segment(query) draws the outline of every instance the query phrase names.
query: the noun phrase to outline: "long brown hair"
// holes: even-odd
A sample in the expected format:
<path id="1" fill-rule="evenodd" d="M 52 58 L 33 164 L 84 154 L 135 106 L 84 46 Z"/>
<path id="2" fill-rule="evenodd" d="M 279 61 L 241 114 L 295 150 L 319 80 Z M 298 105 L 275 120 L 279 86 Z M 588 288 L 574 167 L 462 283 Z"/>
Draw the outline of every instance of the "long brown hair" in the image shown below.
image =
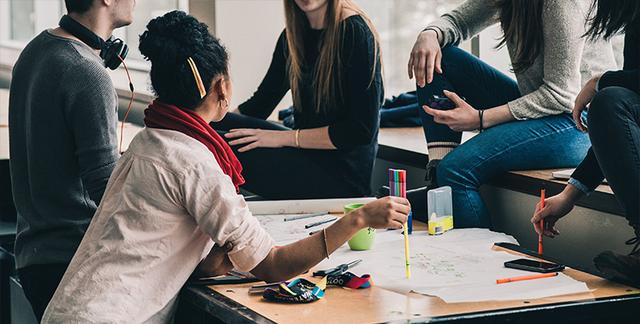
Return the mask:
<path id="1" fill-rule="evenodd" d="M 353 11 L 363 19 L 374 36 L 374 63 L 371 73 L 370 87 L 373 83 L 376 73 L 380 49 L 378 41 L 379 37 L 373 23 L 361 8 L 351 0 L 327 0 L 326 24 L 319 54 L 314 70 L 314 79 L 313 86 L 315 93 L 314 97 L 315 111 L 319 113 L 339 106 L 343 102 L 342 71 L 343 65 L 341 60 L 342 46 L 345 24 L 342 23 L 345 9 Z M 296 5 L 295 0 L 284 0 L 287 44 L 289 53 L 288 58 L 288 71 L 294 106 L 298 109 L 302 109 L 300 88 L 302 77 L 302 66 L 305 61 L 304 44 L 304 32 L 308 25 L 307 15 Z"/>
<path id="2" fill-rule="evenodd" d="M 500 41 L 497 47 L 503 47 L 507 42 L 515 45 L 512 66 L 514 72 L 523 72 L 533 65 L 534 61 L 542 53 L 544 39 L 543 35 L 542 14 L 544 7 L 544 0 L 499 0 L 496 4 L 499 10 L 499 18 L 503 32 L 503 36 Z"/>

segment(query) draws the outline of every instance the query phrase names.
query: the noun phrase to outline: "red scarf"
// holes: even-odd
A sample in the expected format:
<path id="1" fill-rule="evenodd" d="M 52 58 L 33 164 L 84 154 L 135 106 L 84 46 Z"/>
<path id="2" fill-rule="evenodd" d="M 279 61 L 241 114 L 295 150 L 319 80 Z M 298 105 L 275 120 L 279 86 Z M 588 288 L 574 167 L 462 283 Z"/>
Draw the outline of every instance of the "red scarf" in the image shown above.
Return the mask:
<path id="1" fill-rule="evenodd" d="M 165 104 L 155 99 L 145 111 L 145 115 L 144 122 L 147 127 L 178 131 L 197 140 L 206 146 L 212 153 L 225 174 L 229 176 L 238 191 L 240 187 L 245 181 L 241 174 L 242 170 L 242 166 L 230 147 L 222 137 L 205 121 L 201 117 L 191 110 L 185 109 L 184 110 L 172 105 Z"/>

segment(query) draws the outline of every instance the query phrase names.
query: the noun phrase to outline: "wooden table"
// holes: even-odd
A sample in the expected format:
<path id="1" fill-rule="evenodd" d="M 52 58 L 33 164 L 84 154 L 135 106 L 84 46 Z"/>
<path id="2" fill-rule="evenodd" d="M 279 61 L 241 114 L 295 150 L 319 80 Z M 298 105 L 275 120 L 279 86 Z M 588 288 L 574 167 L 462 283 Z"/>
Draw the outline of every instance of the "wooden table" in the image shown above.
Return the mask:
<path id="1" fill-rule="evenodd" d="M 327 289 L 325 298 L 311 304 L 302 304 L 290 305 L 265 302 L 260 295 L 248 295 L 248 289 L 253 284 L 229 285 L 185 288 L 182 293 L 181 307 L 191 307 L 191 313 L 201 311 L 200 318 L 215 318 L 227 322 L 325 323 L 370 323 L 404 321 L 449 321 L 484 320 L 492 323 L 510 321 L 514 323 L 533 322 L 543 319 L 545 324 L 550 319 L 562 320 L 575 319 L 580 320 L 605 315 L 609 319 L 618 315 L 625 316 L 637 311 L 637 305 L 640 305 L 640 290 L 610 281 L 575 269 L 568 268 L 563 272 L 575 279 L 586 283 L 593 292 L 529 300 L 495 301 L 447 304 L 439 298 L 412 293 L 401 294 L 374 286 L 370 289 L 356 290 L 332 287 Z M 423 223 L 416 222 L 414 235 L 425 235 Z M 508 251 L 516 256 L 528 252 L 522 249 L 520 252 L 497 246 L 493 249 Z M 615 314 L 605 313 L 616 310 Z M 195 320 L 190 316 L 189 321 Z"/>

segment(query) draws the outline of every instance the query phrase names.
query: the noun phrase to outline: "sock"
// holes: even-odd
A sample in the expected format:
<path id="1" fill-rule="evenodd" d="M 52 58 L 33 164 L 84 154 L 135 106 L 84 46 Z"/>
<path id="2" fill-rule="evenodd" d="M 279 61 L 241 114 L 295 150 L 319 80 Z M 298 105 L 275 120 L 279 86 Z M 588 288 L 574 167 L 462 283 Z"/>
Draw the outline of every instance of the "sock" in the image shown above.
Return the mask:
<path id="1" fill-rule="evenodd" d="M 442 160 L 447 154 L 455 149 L 459 144 L 454 142 L 434 142 L 427 145 L 429 160 Z"/>

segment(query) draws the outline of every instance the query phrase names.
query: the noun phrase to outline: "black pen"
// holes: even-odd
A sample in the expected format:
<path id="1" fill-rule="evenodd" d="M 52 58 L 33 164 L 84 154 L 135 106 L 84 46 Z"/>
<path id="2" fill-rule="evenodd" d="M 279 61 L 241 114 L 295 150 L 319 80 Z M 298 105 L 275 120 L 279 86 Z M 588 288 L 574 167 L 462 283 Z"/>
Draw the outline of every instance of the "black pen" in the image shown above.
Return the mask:
<path id="1" fill-rule="evenodd" d="M 321 221 L 318 222 L 305 225 L 305 229 L 307 229 L 324 224 L 337 220 L 337 218 L 332 218 L 332 219 Z"/>
<path id="2" fill-rule="evenodd" d="M 315 217 L 322 216 L 329 214 L 329 212 L 319 212 L 317 213 L 307 214 L 289 217 L 284 218 L 284 222 L 291 221 L 302 219 Z"/>

